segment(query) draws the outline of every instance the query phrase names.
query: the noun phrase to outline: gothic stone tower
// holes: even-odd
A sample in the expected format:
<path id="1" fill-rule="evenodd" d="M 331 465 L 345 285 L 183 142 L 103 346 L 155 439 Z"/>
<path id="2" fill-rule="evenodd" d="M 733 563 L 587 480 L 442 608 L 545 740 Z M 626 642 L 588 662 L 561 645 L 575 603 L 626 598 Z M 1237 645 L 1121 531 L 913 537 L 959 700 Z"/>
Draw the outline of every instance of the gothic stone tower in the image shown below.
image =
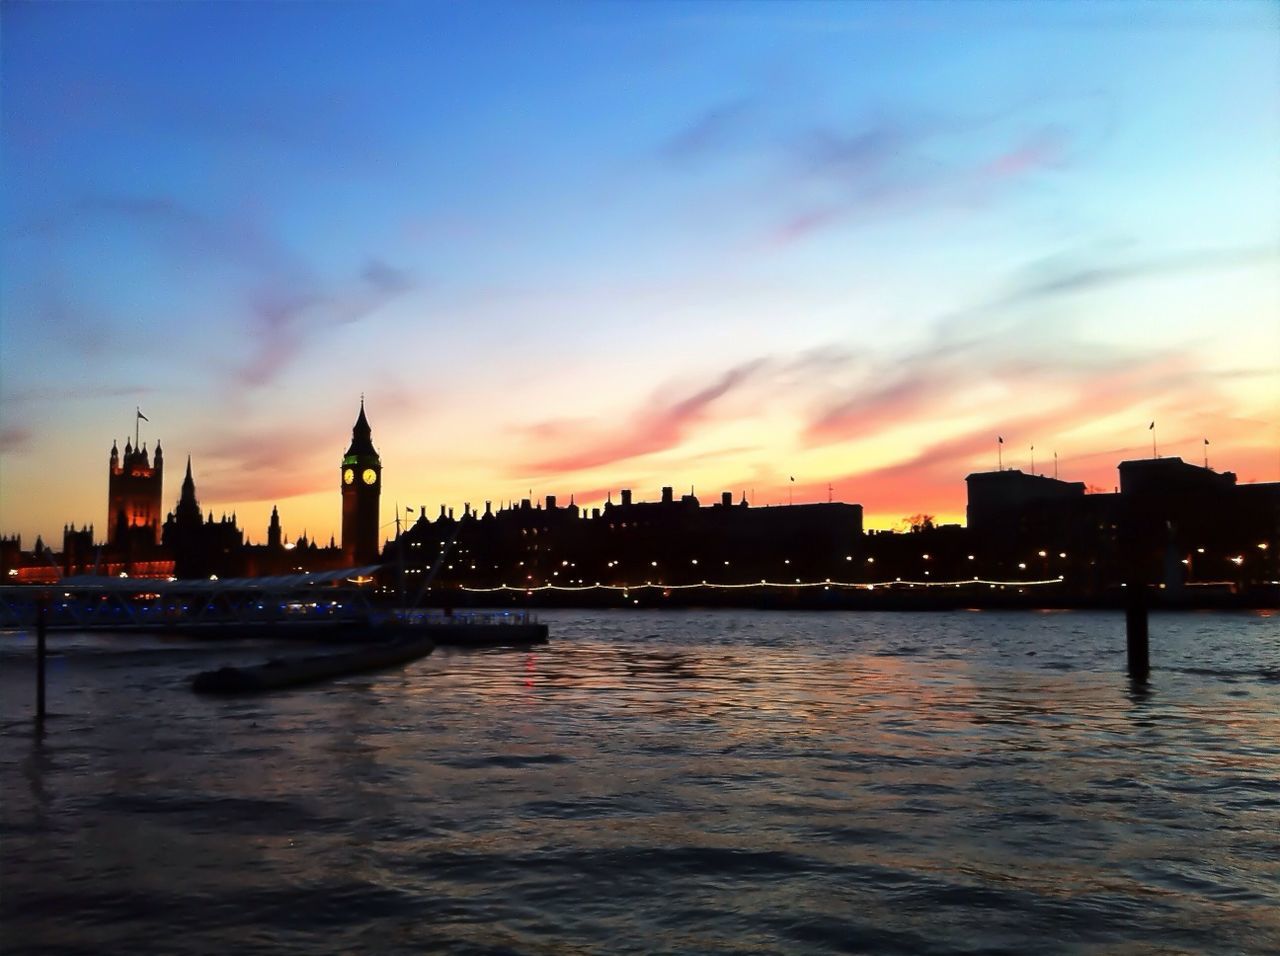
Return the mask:
<path id="1" fill-rule="evenodd" d="M 203 517 L 196 495 L 190 456 L 188 456 L 186 471 L 179 500 L 175 510 L 168 515 L 163 528 L 163 542 L 174 556 L 176 577 L 184 578 L 204 577 L 209 573 L 204 567 L 201 536 Z"/>
<path id="2" fill-rule="evenodd" d="M 114 442 L 110 455 L 109 479 L 108 544 L 115 547 L 125 546 L 125 537 L 142 534 L 153 544 L 160 543 L 162 494 L 163 458 L 161 446 L 157 441 L 152 465 L 145 447 L 135 449 L 127 440 L 122 459 Z M 135 528 L 149 529 L 141 533 L 130 530 Z"/>
<path id="3" fill-rule="evenodd" d="M 381 485 L 381 461 L 371 441 L 371 429 L 366 418 L 362 399 L 358 418 L 353 428 L 352 440 L 341 463 L 342 523 L 342 547 L 344 559 L 349 566 L 358 566 L 376 563 L 379 557 L 379 504 Z"/>

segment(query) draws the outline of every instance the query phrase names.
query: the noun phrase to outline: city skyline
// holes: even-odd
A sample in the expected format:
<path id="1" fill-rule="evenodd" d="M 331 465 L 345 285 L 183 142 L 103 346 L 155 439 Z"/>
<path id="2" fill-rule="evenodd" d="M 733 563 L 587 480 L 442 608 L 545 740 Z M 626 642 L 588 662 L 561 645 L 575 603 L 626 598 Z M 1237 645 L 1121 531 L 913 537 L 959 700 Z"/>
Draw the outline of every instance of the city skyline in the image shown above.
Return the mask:
<path id="1" fill-rule="evenodd" d="M 276 504 L 289 531 L 324 540 L 340 529 L 336 469 L 362 392 L 385 467 L 383 509 L 557 496 L 590 508 L 621 488 L 748 492 L 756 505 L 835 499 L 863 504 L 868 528 L 887 528 L 915 511 L 963 521 L 965 473 L 994 470 L 1001 435 L 1005 466 L 1054 473 L 1111 490 L 1116 460 L 1150 456 L 1152 420 L 1161 454 L 1210 464 L 1247 482 L 1280 479 L 1280 195 L 1272 167 L 1280 146 L 1280 115 L 1262 102 L 1280 86 L 1280 13 L 1267 4 L 626 6 L 9 5 L 3 11 L 4 268 L 0 271 L 0 531 L 53 541 L 65 523 L 106 525 L 102 475 L 113 437 L 123 447 L 141 407 L 143 441 L 162 439 L 171 472 L 190 453 L 205 509 L 233 512 L 256 541 Z M 163 510 L 177 503 L 176 479 L 165 485 Z"/>

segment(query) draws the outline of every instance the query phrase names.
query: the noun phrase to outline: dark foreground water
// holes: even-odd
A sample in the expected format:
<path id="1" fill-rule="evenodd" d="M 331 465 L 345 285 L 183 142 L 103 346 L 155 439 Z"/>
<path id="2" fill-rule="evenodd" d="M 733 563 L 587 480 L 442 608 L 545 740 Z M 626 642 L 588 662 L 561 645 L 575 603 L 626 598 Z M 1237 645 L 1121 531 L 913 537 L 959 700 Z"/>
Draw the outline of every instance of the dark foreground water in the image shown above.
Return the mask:
<path id="1" fill-rule="evenodd" d="M 191 695 L 184 678 L 212 665 L 265 658 L 262 648 L 83 636 L 54 637 L 49 722 L 43 742 L 31 733 L 31 638 L 0 635 L 1 943 L 4 952 L 91 953 L 607 953 L 1280 952 L 1280 617 L 1223 614 L 1152 617 L 1153 679 L 1145 691 L 1125 679 L 1121 615 L 1097 613 L 812 614 L 693 612 L 547 612 L 554 643 L 534 651 L 440 653 L 403 669 L 255 699 L 217 700 Z"/>

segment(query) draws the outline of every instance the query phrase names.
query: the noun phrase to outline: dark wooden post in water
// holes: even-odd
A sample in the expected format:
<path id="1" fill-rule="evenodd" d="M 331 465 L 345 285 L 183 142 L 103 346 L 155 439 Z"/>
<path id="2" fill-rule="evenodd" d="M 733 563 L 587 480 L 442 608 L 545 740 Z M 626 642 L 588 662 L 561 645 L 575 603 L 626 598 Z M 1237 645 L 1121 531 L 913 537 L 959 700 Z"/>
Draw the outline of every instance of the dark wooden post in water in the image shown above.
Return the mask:
<path id="1" fill-rule="evenodd" d="M 46 659 L 47 655 L 46 638 L 48 596 L 43 595 L 38 599 L 37 606 L 36 633 L 37 641 L 37 655 L 36 720 L 37 724 L 42 725 L 44 721 L 46 712 Z"/>
<path id="2" fill-rule="evenodd" d="M 1122 579 L 1126 582 L 1124 599 L 1128 671 L 1131 681 L 1145 683 L 1150 673 L 1148 627 L 1148 614 L 1150 597 L 1149 584 L 1153 576 L 1151 566 L 1151 542 L 1158 539 L 1157 535 L 1162 523 L 1130 501 L 1123 503 L 1119 526 L 1119 556 L 1122 567 Z"/>
<path id="3" fill-rule="evenodd" d="M 1145 587 L 1132 583 L 1128 589 L 1126 608 L 1127 665 L 1130 676 L 1133 680 L 1145 681 L 1149 675 L 1148 612 Z"/>

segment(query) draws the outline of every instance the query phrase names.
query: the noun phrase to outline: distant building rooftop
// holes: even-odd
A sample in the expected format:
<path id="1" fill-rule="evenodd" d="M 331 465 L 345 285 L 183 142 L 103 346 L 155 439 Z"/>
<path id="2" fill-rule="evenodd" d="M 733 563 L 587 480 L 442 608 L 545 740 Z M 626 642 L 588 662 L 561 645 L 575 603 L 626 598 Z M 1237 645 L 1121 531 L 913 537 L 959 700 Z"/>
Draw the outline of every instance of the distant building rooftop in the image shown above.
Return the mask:
<path id="1" fill-rule="evenodd" d="M 1120 489 L 1122 495 L 1155 495 L 1159 496 L 1178 495 L 1190 495 L 1198 493 L 1219 493 L 1232 490 L 1236 485 L 1237 477 L 1233 472 L 1216 472 L 1209 468 L 1191 464 L 1176 457 L 1139 459 L 1124 461 L 1119 463 Z"/>

